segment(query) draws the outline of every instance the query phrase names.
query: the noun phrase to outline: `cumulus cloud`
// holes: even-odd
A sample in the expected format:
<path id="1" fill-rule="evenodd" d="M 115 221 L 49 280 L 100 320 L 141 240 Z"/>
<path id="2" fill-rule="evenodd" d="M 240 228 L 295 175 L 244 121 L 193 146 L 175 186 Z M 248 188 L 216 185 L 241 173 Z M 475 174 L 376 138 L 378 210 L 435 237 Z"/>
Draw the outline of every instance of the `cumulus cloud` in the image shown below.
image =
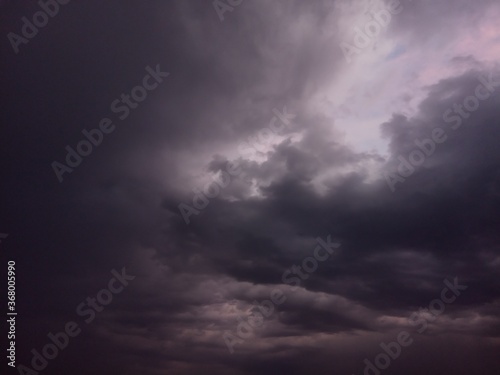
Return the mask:
<path id="1" fill-rule="evenodd" d="M 390 367 L 386 373 L 498 373 L 499 324 L 498 235 L 500 197 L 499 106 L 500 100 L 497 17 L 500 9 L 496 1 L 407 1 L 375 40 L 348 64 L 340 45 L 370 18 L 369 6 L 386 7 L 389 2 L 291 1 L 245 1 L 226 13 L 222 23 L 211 2 L 193 0 L 139 4 L 135 1 L 70 3 L 16 55 L 6 38 L 2 46 L 5 104 L 2 138 L 1 232 L 10 233 L 0 246 L 18 265 L 19 337 L 17 341 L 17 362 L 30 365 L 32 347 L 43 348 L 49 331 L 60 331 L 67 320 L 77 320 L 75 306 L 105 286 L 111 269 L 125 266 L 136 278 L 45 370 L 58 373 L 186 374 L 319 373 L 363 373 L 365 357 L 372 360 L 381 352 L 380 342 L 395 341 L 402 330 L 410 331 L 414 342 Z M 115 118 L 117 128 L 59 184 L 50 165 L 54 160 L 65 161 L 65 145 L 76 146 L 84 129 L 97 128 L 101 117 Z M 158 64 L 171 75 L 124 121 L 117 120 L 109 105 L 141 81 L 145 66 Z M 278 289 L 287 298 L 230 353 L 223 337 L 225 332 L 237 333 L 237 326 Z M 419 333 L 409 317 L 441 296 L 446 280 L 456 278 L 468 288 L 440 316 L 430 316 L 427 331 Z M 342 244 L 333 255 L 301 279 L 297 289 L 282 275 L 315 254 L 317 239 L 329 236 Z M 193 198 L 227 169 L 232 162 L 240 171 L 186 223 L 178 204 L 194 206 Z M 2 32 L 21 31 L 21 16 L 33 14 L 39 5 L 5 2 Z M 267 144 L 258 143 L 259 134 L 285 106 L 295 117 Z M 442 130 L 429 155 L 418 145 L 432 137 L 437 128 Z M 422 162 L 410 164 L 416 149 L 425 156 Z M 241 152 L 241 145 L 255 144 L 254 152 Z M 477 85 L 484 85 L 476 106 Z"/>

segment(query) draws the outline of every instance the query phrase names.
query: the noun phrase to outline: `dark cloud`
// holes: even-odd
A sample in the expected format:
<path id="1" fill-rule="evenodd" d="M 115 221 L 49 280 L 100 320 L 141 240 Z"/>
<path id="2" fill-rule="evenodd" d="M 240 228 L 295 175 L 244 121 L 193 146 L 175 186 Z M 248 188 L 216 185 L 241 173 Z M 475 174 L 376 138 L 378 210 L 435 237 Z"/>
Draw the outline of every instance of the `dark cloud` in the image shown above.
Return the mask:
<path id="1" fill-rule="evenodd" d="M 381 352 L 380 343 L 394 341 L 403 329 L 410 332 L 415 341 L 384 373 L 498 373 L 499 321 L 499 284 L 498 211 L 500 207 L 499 92 L 495 90 L 454 130 L 445 113 L 475 94 L 482 77 L 500 77 L 492 41 L 499 37 L 491 18 L 500 11 L 494 1 L 459 1 L 407 2 L 378 40 L 348 65 L 338 45 L 357 23 L 360 2 L 312 1 L 243 1 L 220 21 L 210 1 L 139 2 L 131 1 L 68 3 L 16 55 L 6 37 L 2 45 L 2 102 L 0 232 L 10 235 L 0 243 L 4 257 L 17 263 L 17 362 L 30 366 L 32 348 L 42 349 L 50 332 L 61 331 L 67 321 L 77 321 L 83 330 L 43 371 L 54 374 L 71 373 L 168 374 L 363 373 L 365 357 L 372 360 Z M 59 183 L 50 163 L 65 160 L 67 144 L 74 147 L 84 138 L 81 130 L 97 128 L 102 118 L 111 118 L 117 128 Z M 78 305 L 107 286 L 113 269 L 125 268 L 136 277 L 88 326 L 76 312 Z M 111 102 L 141 83 L 147 68 L 158 65 L 170 75 L 123 121 L 110 109 Z M 278 288 L 287 299 L 230 354 L 223 337 L 224 331 L 235 334 L 240 323 Z M 468 287 L 421 335 L 407 318 L 441 296 L 445 281 L 456 278 Z M 407 159 L 439 126 L 448 138 L 391 192 L 385 175 L 397 173 L 402 157 Z M 315 254 L 317 239 L 330 237 L 342 245 L 295 289 L 284 281 L 284 273 Z M 186 224 L 178 207 L 182 203 L 195 207 L 192 199 L 230 164 L 239 168 L 224 188 Z M 2 1 L 2 33 L 20 32 L 23 16 L 31 17 L 40 8 L 36 2 L 15 3 Z M 260 133 L 284 107 L 295 117 L 267 143 L 255 143 Z M 373 133 L 372 121 L 379 137 L 367 146 L 360 130 Z M 258 147 L 254 153 L 241 152 L 239 146 L 250 140 Z M 388 60 L 384 51 L 400 51 Z"/>

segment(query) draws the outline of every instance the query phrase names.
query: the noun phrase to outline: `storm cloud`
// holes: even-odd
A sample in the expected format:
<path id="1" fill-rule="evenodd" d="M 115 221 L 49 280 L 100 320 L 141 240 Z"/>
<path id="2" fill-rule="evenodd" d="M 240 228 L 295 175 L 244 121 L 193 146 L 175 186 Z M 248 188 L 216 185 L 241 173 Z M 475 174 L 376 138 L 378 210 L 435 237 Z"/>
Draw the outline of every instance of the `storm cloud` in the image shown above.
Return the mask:
<path id="1" fill-rule="evenodd" d="M 74 1 L 66 2 L 0 1 L 2 35 L 2 94 L 0 232 L 9 235 L 0 242 L 5 278 L 9 259 L 16 261 L 16 364 L 50 374 L 232 374 L 389 374 L 498 374 L 500 341 L 500 253 L 498 229 L 500 225 L 500 65 L 499 3 L 492 0 L 382 1 L 299 0 L 189 1 Z M 76 306 L 111 285 L 112 271 L 124 268 L 135 278 L 87 325 Z M 50 332 L 60 332 L 73 320 L 83 330 L 41 370 L 32 368 L 33 348 L 42 353 Z M 32 23 L 42 3 L 59 4 L 57 13 L 31 38 L 25 37 L 24 17 Z M 95 128 L 103 135 L 76 167 L 68 165 L 82 149 L 78 144 Z M 401 332 L 407 332 L 407 346 L 384 367 L 383 344 L 397 342 Z M 363 49 L 355 46 L 357 30 L 369 30 L 378 13 L 385 21 Z M 52 166 L 55 161 L 72 169 L 60 179 Z M 130 110 L 122 119 L 113 104 L 117 99 Z M 14 48 L 9 32 L 29 40 Z M 115 127 L 108 134 L 99 126 L 107 118 Z M 356 47 L 348 60 L 342 42 Z M 324 244 L 328 238 L 339 245 L 332 251 Z M 383 11 L 398 6 L 388 19 Z M 77 153 L 68 158 L 68 146 Z M 169 74 L 160 77 L 154 68 Z M 11 367 L 8 373 L 24 373 Z"/>

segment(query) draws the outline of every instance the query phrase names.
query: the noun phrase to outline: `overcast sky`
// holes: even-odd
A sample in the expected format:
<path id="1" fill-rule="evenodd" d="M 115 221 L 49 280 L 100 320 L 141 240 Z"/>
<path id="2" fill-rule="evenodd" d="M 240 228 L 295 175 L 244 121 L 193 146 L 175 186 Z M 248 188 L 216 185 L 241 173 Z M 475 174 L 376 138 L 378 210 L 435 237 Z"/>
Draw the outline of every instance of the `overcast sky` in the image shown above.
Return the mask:
<path id="1" fill-rule="evenodd" d="M 38 1 L 0 1 L 1 48 L 0 225 L 3 281 L 9 260 L 16 261 L 16 367 L 22 365 L 34 372 L 2 365 L 1 373 L 161 375 L 339 374 L 498 374 L 500 341 L 500 216 L 500 63 L 500 4 L 495 0 L 220 0 L 148 1 L 126 0 L 51 2 L 53 16 L 44 16 Z M 82 329 L 40 372 L 32 368 L 33 349 L 42 352 L 50 333 L 60 332 L 72 320 Z M 88 324 L 77 307 L 107 288 L 125 266 L 129 279 L 112 299 Z M 400 353 L 393 358 L 382 347 L 399 339 Z M 1 343 L 9 344 L 4 326 Z"/>

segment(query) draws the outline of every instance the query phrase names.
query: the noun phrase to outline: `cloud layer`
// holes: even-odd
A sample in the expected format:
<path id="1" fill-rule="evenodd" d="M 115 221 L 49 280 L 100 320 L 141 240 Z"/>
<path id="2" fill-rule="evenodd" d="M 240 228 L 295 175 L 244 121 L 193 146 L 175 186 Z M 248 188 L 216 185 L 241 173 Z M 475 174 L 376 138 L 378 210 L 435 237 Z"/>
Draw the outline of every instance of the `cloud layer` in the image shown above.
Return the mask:
<path id="1" fill-rule="evenodd" d="M 500 152 L 498 147 L 500 88 L 498 5 L 496 1 L 401 1 L 401 10 L 349 64 L 339 44 L 353 41 L 355 27 L 364 28 L 373 11 L 389 6 L 384 1 L 244 1 L 225 13 L 222 22 L 210 1 L 151 1 L 146 4 L 131 1 L 69 3 L 15 55 L 7 37 L 2 44 L 4 105 L 1 144 L 1 231 L 10 234 L 0 245 L 7 258 L 17 261 L 18 311 L 17 364 L 31 365 L 32 348 L 41 349 L 48 342 L 47 333 L 61 331 L 67 321 L 79 319 L 75 306 L 107 285 L 111 270 L 125 268 L 137 278 L 104 309 L 43 371 L 52 373 L 95 374 L 233 374 L 276 373 L 363 374 L 365 357 L 373 362 L 382 350 L 379 343 L 395 341 L 402 330 L 410 332 L 414 340 L 383 374 L 497 373 L 500 328 L 499 269 Z M 50 164 L 66 159 L 66 146 L 76 147 L 85 129 L 97 128 L 102 117 L 112 118 L 117 127 L 60 184 Z M 141 83 L 146 67 L 159 65 L 171 75 L 122 121 L 111 111 L 111 102 Z M 436 318 L 428 314 L 428 327 L 422 334 L 409 317 L 441 296 L 445 281 L 456 278 L 468 288 Z M 237 335 L 238 326 L 278 289 L 286 300 L 230 352 L 223 334 Z M 38 11 L 38 3 L 2 2 L 2 33 L 21 32 L 22 18 Z M 438 128 L 445 139 L 409 174 L 401 174 L 401 157 L 407 160 Z M 232 162 L 239 169 L 204 208 L 196 208 L 193 199 Z M 304 271 L 304 259 L 314 257 L 317 239 L 330 236 L 341 246 L 312 272 Z M 265 130 L 284 108 L 294 117 L 267 141 Z M 197 210 L 187 225 L 178 206 L 183 203 Z M 282 275 L 298 265 L 306 277 L 294 271 L 298 287 Z M 389 174 L 403 181 L 387 183 Z M 477 85 L 482 85 L 476 107 Z"/>

